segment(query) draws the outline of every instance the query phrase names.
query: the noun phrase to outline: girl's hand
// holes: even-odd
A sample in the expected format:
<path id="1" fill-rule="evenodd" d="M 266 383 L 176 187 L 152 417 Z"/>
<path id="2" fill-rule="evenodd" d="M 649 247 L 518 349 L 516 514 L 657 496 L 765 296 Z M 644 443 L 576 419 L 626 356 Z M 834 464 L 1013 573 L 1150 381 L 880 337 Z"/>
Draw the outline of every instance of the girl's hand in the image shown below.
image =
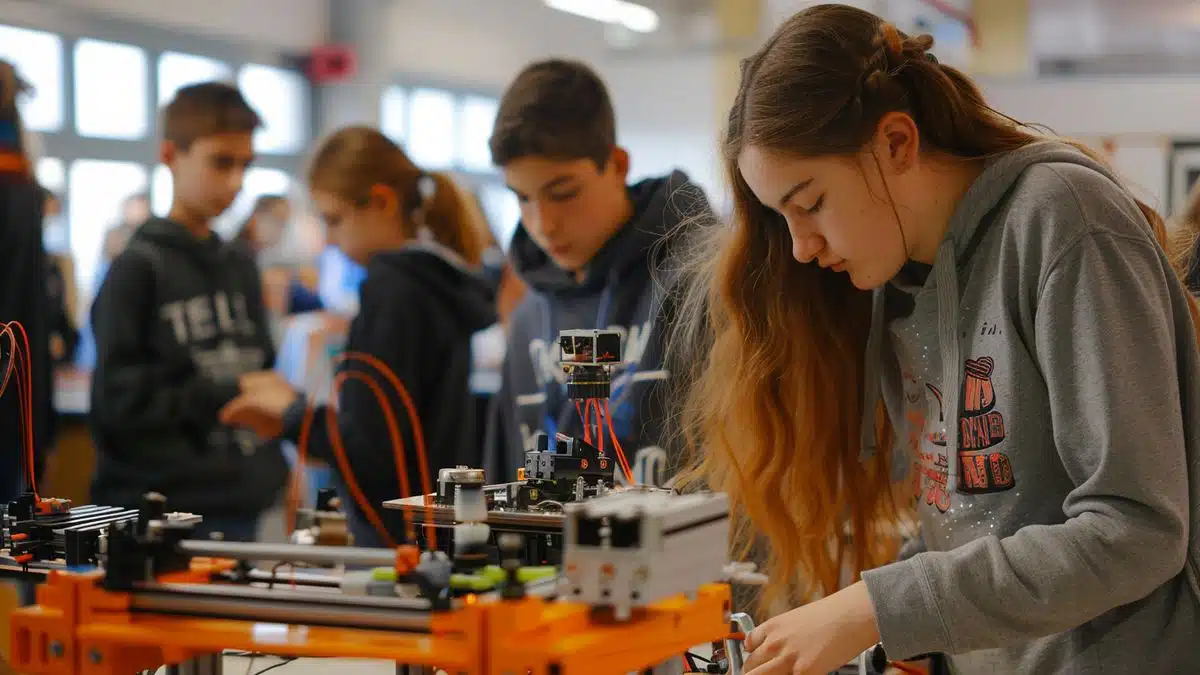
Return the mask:
<path id="1" fill-rule="evenodd" d="M 301 396 L 282 378 L 273 381 L 268 378 L 262 378 L 248 387 L 243 384 L 243 392 L 223 407 L 219 414 L 220 421 L 227 425 L 248 428 L 256 432 L 262 438 L 274 438 L 280 435 L 282 431 L 284 413 Z"/>
<path id="2" fill-rule="evenodd" d="M 746 675 L 825 675 L 848 663 L 879 640 L 873 606 L 864 583 L 859 582 L 824 599 L 799 607 L 772 619 L 753 630 L 746 640 L 746 647 L 750 654 L 745 667 Z"/>

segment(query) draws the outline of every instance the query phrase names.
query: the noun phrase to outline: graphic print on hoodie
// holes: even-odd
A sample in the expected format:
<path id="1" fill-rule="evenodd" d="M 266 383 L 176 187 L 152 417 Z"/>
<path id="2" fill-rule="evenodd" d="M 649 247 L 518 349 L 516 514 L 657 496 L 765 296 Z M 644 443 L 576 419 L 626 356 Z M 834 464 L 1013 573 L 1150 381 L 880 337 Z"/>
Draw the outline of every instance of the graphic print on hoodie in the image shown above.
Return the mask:
<path id="1" fill-rule="evenodd" d="M 255 262 L 215 235 L 199 241 L 180 224 L 164 219 L 152 219 L 138 229 L 127 248 L 114 261 L 93 304 L 92 315 L 98 358 L 92 381 L 90 422 L 98 453 L 92 498 L 99 505 L 136 505 L 147 490 L 165 494 L 170 508 L 209 516 L 253 517 L 274 503 L 289 473 L 277 443 L 262 443 L 253 432 L 219 425 L 217 412 L 238 393 L 238 379 L 242 374 L 271 368 L 274 356 L 262 300 L 261 283 Z"/>
<path id="2" fill-rule="evenodd" d="M 866 358 L 867 411 L 882 397 L 897 432 L 897 469 L 909 469 L 925 551 L 864 574 L 887 653 L 897 659 L 934 651 L 948 651 L 955 673 L 1175 673 L 1188 671 L 1200 625 L 1197 555 L 1200 546 L 1200 357 L 1185 291 L 1136 204 L 1107 168 L 1062 142 L 1047 140 L 991 159 L 957 207 L 931 270 L 910 263 L 897 280 L 876 292 Z M 864 453 L 870 455 L 872 436 L 865 435 Z"/>
<path id="3" fill-rule="evenodd" d="M 439 469 L 464 464 L 478 467 L 482 460 L 469 381 L 472 368 L 471 336 L 495 323 L 496 317 L 490 288 L 484 279 L 470 270 L 452 251 L 429 241 L 374 255 L 366 267 L 366 277 L 360 289 L 360 309 L 350 326 L 345 353 L 363 353 L 378 359 L 392 371 L 410 395 L 421 425 L 430 479 L 435 482 Z M 398 512 L 382 509 L 382 502 L 401 497 L 398 469 L 386 415 L 371 386 L 356 378 L 361 374 L 377 382 L 394 417 L 402 440 L 405 464 L 401 467 L 410 485 L 410 495 L 420 494 L 421 476 L 407 407 L 385 375 L 372 366 L 358 360 L 347 360 L 338 365 L 338 374 L 346 374 L 337 399 L 336 430 L 329 426 L 326 405 L 315 409 L 306 453 L 340 471 L 330 436 L 338 433 L 354 480 L 397 542 L 404 541 L 403 522 Z M 356 546 L 384 545 L 346 486 L 345 476 L 337 478 Z M 285 415 L 283 437 L 298 443 L 307 404 L 300 400 Z"/>
<path id="4" fill-rule="evenodd" d="M 650 334 L 660 299 L 651 270 L 660 263 L 666 249 L 656 246 L 669 231 L 688 219 L 712 214 L 704 194 L 684 173 L 677 171 L 666 177 L 643 180 L 629 188 L 635 215 L 590 261 L 583 280 L 555 265 L 520 225 L 514 235 L 510 252 L 515 269 L 531 290 L 512 316 L 501 390 L 496 399 L 505 434 L 503 451 L 488 449 L 487 480 L 497 482 L 515 479 L 517 468 L 524 466 L 524 451 L 534 449 L 536 434 L 544 432 L 553 437 L 556 432 L 583 437 L 582 423 L 574 403 L 565 397 L 565 375 L 558 363 L 558 332 L 569 329 L 611 329 L 622 333 L 624 364 L 613 379 L 610 408 L 614 428 L 639 483 L 662 483 L 670 461 L 660 444 L 661 420 L 655 418 L 655 390 L 669 375 L 660 367 L 661 350 Z"/>

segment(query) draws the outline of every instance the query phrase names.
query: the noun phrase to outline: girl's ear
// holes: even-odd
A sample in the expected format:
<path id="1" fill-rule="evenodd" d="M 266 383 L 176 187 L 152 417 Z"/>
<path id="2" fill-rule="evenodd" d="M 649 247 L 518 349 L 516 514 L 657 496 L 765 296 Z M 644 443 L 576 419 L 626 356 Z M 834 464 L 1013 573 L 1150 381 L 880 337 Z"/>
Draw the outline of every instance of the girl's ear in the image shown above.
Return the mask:
<path id="1" fill-rule="evenodd" d="M 399 199 L 394 189 L 388 186 L 381 184 L 375 184 L 369 189 L 366 207 L 381 210 L 385 215 L 391 217 L 399 213 L 400 207 Z"/>
<path id="2" fill-rule="evenodd" d="M 916 166 L 919 150 L 919 130 L 911 116 L 903 112 L 887 113 L 879 122 L 874 149 L 876 156 L 886 172 L 895 175 L 902 174 Z"/>

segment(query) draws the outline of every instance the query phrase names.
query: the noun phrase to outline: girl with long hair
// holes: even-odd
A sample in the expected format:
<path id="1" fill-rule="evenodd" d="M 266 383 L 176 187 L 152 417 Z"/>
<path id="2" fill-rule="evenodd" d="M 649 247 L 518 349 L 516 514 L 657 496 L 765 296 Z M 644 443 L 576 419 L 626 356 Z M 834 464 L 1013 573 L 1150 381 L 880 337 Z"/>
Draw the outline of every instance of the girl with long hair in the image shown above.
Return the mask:
<path id="1" fill-rule="evenodd" d="M 1041 136 L 991 108 L 965 74 L 936 60 L 929 36 L 909 36 L 867 11 L 825 4 L 795 14 L 743 67 L 740 89 L 729 116 L 723 153 L 734 196 L 732 225 L 706 228 L 689 263 L 670 342 L 670 370 L 683 374 L 682 439 L 695 460 L 678 482 L 730 493 L 743 545 L 764 534 L 769 541 L 772 595 L 805 603 L 764 623 L 748 636 L 749 673 L 827 673 L 878 641 L 894 660 L 940 651 L 962 673 L 1177 672 L 1193 659 L 1200 618 L 1197 554 L 1200 549 L 1200 369 L 1195 306 L 1173 268 L 1162 220 L 1132 195 L 1096 155 L 1067 142 Z M 917 551 L 895 563 L 900 525 L 912 514 L 920 523 Z"/>

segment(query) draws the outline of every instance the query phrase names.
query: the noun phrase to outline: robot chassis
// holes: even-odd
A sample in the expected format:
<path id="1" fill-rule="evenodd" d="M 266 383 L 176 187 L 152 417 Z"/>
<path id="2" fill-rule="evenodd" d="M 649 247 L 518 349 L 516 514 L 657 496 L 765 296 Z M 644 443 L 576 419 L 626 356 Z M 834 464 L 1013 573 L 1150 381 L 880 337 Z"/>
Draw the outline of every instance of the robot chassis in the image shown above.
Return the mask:
<path id="1" fill-rule="evenodd" d="M 535 674 L 680 672 L 679 656 L 695 645 L 731 639 L 730 595 L 722 556 L 698 561 L 688 542 L 700 536 L 724 541 L 729 526 L 727 500 L 722 494 L 674 495 L 629 493 L 567 505 L 566 575 L 528 577 L 515 555 L 520 546 L 512 534 L 501 539 L 505 557 L 499 569 L 491 569 L 472 555 L 481 501 L 468 496 L 460 501 L 466 539 L 454 558 L 405 546 L 395 550 L 313 545 L 242 543 L 188 539 L 193 522 L 147 517 L 110 525 L 103 569 L 52 572 L 38 590 L 38 603 L 12 613 L 12 668 L 28 675 L 124 675 L 170 663 L 196 675 L 216 675 L 225 648 L 292 656 L 376 658 L 396 661 L 399 673 Z M 264 583 L 248 576 L 250 559 L 361 566 L 371 571 L 347 574 L 339 581 L 282 578 Z M 683 579 L 670 562 L 683 553 L 696 572 Z M 150 517 L 162 504 L 156 496 L 142 508 Z"/>

